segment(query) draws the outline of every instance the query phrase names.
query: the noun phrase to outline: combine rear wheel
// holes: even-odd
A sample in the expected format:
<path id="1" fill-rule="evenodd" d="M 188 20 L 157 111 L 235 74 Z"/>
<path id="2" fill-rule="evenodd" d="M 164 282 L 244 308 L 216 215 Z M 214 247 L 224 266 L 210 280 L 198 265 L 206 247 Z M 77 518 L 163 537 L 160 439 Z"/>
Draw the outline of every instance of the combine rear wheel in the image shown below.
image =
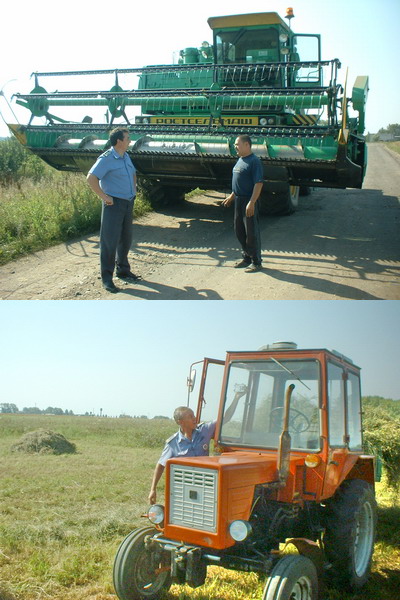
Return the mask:
<path id="1" fill-rule="evenodd" d="M 331 583 L 337 587 L 355 590 L 361 588 L 366 582 L 369 575 L 374 545 L 376 525 L 376 501 L 372 488 L 367 482 L 355 479 L 344 482 L 331 500 L 327 503 L 326 510 L 324 545 L 326 555 L 332 566 L 327 574 Z"/>
<path id="2" fill-rule="evenodd" d="M 130 533 L 121 544 L 115 557 L 113 573 L 113 581 L 115 590 L 120 600 L 155 600 L 159 598 L 162 591 L 168 590 L 171 584 L 170 571 L 169 567 L 170 561 L 168 553 L 161 553 L 150 552 L 145 545 L 145 537 L 155 533 L 155 529 L 151 527 L 143 527 Z"/>
<path id="3" fill-rule="evenodd" d="M 271 573 L 268 579 L 263 593 L 262 600 L 317 600 L 318 596 L 318 578 L 316 568 L 311 560 L 306 557 L 299 555 L 287 555 L 278 561 Z"/>

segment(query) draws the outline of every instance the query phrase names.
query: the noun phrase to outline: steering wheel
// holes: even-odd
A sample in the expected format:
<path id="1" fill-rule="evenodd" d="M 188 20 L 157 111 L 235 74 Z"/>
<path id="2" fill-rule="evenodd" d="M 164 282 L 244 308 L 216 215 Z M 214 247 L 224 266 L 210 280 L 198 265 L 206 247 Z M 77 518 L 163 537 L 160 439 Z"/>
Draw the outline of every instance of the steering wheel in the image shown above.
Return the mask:
<path id="1" fill-rule="evenodd" d="M 307 416 L 302 412 L 294 408 L 290 408 L 289 419 L 289 428 L 296 433 L 302 433 L 306 431 L 310 428 L 311 423 Z M 270 411 L 270 416 L 275 412 L 284 410 L 284 407 L 278 406 L 280 407 L 276 407 Z"/>

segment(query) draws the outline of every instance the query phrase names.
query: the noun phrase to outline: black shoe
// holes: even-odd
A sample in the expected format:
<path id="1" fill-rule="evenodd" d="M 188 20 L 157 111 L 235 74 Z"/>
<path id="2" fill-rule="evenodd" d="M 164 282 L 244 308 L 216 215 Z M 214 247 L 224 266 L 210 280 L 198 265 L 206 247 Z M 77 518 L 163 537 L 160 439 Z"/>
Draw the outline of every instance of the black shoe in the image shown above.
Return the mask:
<path id="1" fill-rule="evenodd" d="M 244 258 L 243 259 L 237 262 L 234 266 L 234 268 L 240 268 L 249 267 L 249 266 L 251 263 L 251 261 Z"/>
<path id="2" fill-rule="evenodd" d="M 263 265 L 259 264 L 252 263 L 252 264 L 248 266 L 245 270 L 245 273 L 252 273 L 256 272 L 261 271 Z"/>
<path id="3" fill-rule="evenodd" d="M 111 293 L 115 293 L 119 292 L 119 287 L 118 289 L 112 281 L 110 282 L 103 282 L 103 288 L 107 291 Z"/>
<path id="4" fill-rule="evenodd" d="M 139 276 L 131 272 L 127 272 L 129 273 L 125 273 L 119 274 L 118 272 L 116 276 L 120 279 L 133 281 L 133 282 L 141 280 L 141 276 Z"/>

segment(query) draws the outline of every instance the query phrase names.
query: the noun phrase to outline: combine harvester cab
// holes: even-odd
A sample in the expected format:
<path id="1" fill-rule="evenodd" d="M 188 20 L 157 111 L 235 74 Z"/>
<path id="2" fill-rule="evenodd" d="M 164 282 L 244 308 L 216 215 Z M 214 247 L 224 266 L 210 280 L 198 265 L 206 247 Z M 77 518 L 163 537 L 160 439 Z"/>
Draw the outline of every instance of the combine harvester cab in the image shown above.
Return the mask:
<path id="1" fill-rule="evenodd" d="M 237 159 L 234 143 L 238 134 L 250 134 L 254 151 L 261 159 L 264 167 L 265 181 L 261 202 L 263 212 L 289 214 L 295 209 L 300 191 L 306 193 L 312 187 L 361 188 L 366 167 L 366 150 L 364 132 L 365 105 L 368 89 L 368 77 L 357 77 L 350 99 L 338 80 L 339 59 L 321 61 L 320 35 L 295 33 L 276 12 L 243 15 L 211 17 L 208 22 L 213 32 L 213 43 L 181 50 L 178 64 L 128 69 L 43 73 L 35 73 L 35 88 L 28 94 L 15 94 L 15 101 L 29 110 L 31 115 L 27 125 L 8 124 L 18 140 L 56 169 L 86 172 L 106 147 L 110 128 L 119 125 L 128 126 L 132 141 L 128 151 L 138 170 L 141 183 L 154 201 L 177 201 L 194 188 L 230 190 L 232 169 Z M 42 85 L 43 80 L 56 80 L 58 87 L 67 80 L 90 86 L 88 91 L 57 91 L 49 94 Z M 77 117 L 66 119 L 52 113 L 59 107 Z M 110 89 L 97 88 L 105 77 L 113 83 Z M 94 116 L 85 114 L 89 108 L 101 118 L 94 122 Z M 293 12 L 288 8 L 286 17 L 290 25 Z"/>

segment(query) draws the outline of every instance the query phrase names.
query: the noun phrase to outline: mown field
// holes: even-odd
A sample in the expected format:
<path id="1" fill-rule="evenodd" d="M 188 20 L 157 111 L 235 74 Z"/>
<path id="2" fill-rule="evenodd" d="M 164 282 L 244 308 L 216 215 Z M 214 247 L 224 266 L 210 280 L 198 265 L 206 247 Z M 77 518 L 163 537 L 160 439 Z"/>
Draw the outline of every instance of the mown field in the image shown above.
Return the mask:
<path id="1" fill-rule="evenodd" d="M 175 431 L 175 424 L 168 420 L 158 420 L 9 414 L 0 414 L 0 600 L 116 600 L 112 584 L 112 563 L 121 540 L 133 529 L 149 522 L 141 516 L 147 507 L 147 498 L 152 472 L 165 438 Z M 400 581 L 400 503 L 397 495 L 382 482 L 378 484 L 379 524 L 371 580 L 361 594 L 351 595 L 329 590 L 323 600 L 395 600 L 399 597 Z M 206 585 L 195 589 L 174 585 L 166 596 L 167 600 L 246 600 L 262 598 L 263 582 L 254 574 L 245 574 L 209 567 Z M 39 428 L 50 429 L 62 434 L 77 447 L 77 454 L 58 455 L 11 453 L 10 448 L 25 433 Z"/>

